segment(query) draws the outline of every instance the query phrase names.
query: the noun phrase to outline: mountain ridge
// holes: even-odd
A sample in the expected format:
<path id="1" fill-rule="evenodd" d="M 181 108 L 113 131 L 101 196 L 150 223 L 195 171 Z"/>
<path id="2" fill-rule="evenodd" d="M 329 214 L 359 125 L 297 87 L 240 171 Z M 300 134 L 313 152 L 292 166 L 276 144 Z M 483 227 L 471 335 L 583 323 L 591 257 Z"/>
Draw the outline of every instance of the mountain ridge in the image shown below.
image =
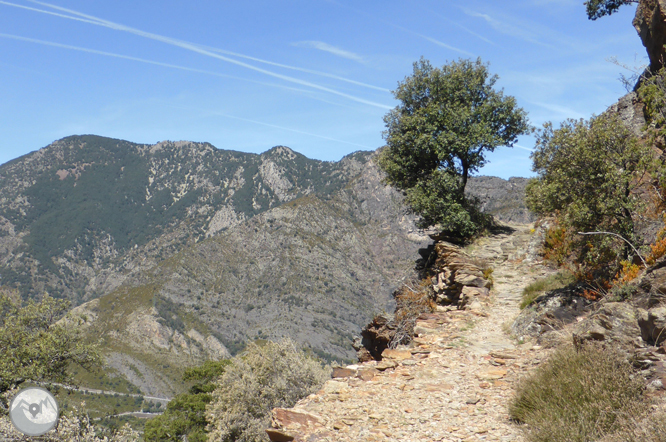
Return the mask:
<path id="1" fill-rule="evenodd" d="M 24 298 L 37 297 L 44 292 L 71 299 L 77 307 L 71 313 L 82 321 L 89 336 L 102 339 L 107 355 L 107 373 L 124 377 L 147 394 L 170 395 L 178 392 L 183 367 L 237 352 L 248 341 L 289 336 L 325 359 L 352 359 L 351 339 L 375 313 L 393 310 L 391 292 L 412 270 L 419 251 L 431 240 L 415 226 L 415 216 L 407 213 L 400 194 L 383 183 L 383 175 L 373 160 L 377 153 L 358 151 L 335 162 L 313 161 L 285 146 L 276 146 L 258 155 L 217 149 L 207 143 L 164 141 L 151 146 L 94 136 L 71 136 L 0 169 L 0 250 L 7 252 L 0 259 L 2 284 L 21 292 Z"/>

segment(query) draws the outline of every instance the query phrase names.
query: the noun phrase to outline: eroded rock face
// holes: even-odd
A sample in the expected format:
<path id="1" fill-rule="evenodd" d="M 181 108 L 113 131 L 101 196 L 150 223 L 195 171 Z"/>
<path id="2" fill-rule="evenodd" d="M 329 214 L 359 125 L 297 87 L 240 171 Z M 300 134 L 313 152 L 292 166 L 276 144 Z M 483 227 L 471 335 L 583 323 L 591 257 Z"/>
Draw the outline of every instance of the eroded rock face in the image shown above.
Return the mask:
<path id="1" fill-rule="evenodd" d="M 638 314 L 638 325 L 640 328 L 640 333 L 643 340 L 647 343 L 658 346 L 662 344 L 666 339 L 666 307 L 662 306 L 647 310 L 639 309 Z"/>
<path id="2" fill-rule="evenodd" d="M 476 297 L 483 297 L 488 295 L 491 282 L 484 278 L 482 269 L 470 259 L 468 255 L 459 247 L 447 242 L 442 241 L 435 243 L 433 254 L 427 258 L 434 261 L 432 268 L 436 273 L 432 278 L 432 287 L 436 296 L 436 302 L 441 305 L 456 305 L 460 308 L 464 308 L 468 304 Z"/>
<path id="3" fill-rule="evenodd" d="M 549 292 L 537 298 L 532 305 L 525 309 L 521 313 L 511 326 L 511 330 L 514 335 L 520 338 L 529 336 L 536 337 L 538 342 L 542 344 L 548 344 L 554 341 L 559 330 L 590 312 L 591 308 L 591 302 L 577 295 L 577 290 L 573 288 L 564 288 Z"/>
<path id="4" fill-rule="evenodd" d="M 647 52 L 650 60 L 650 70 L 654 72 L 658 71 L 663 65 L 666 54 L 664 47 L 666 43 L 666 0 L 641 0 L 637 9 L 633 24 L 638 33 Z"/>
<path id="5" fill-rule="evenodd" d="M 360 362 L 366 362 L 372 360 L 381 360 L 383 351 L 388 348 L 397 328 L 392 316 L 386 315 L 378 315 L 366 326 L 361 330 L 361 341 L 354 344 L 357 351 L 357 356 Z"/>
<path id="6" fill-rule="evenodd" d="M 644 128 L 646 124 L 644 113 L 644 109 L 645 105 L 638 100 L 638 96 L 635 92 L 631 92 L 619 98 L 618 102 L 610 106 L 607 112 L 612 113 L 616 113 L 627 128 L 631 130 L 636 136 L 641 137 L 645 135 Z"/>
<path id="7" fill-rule="evenodd" d="M 638 324 L 638 315 L 635 307 L 628 303 L 620 302 L 608 302 L 598 310 L 582 321 L 574 328 L 573 339 L 575 344 L 581 344 L 588 341 L 602 341 L 626 350 L 644 347 L 644 345 L 641 335 L 641 330 Z"/>

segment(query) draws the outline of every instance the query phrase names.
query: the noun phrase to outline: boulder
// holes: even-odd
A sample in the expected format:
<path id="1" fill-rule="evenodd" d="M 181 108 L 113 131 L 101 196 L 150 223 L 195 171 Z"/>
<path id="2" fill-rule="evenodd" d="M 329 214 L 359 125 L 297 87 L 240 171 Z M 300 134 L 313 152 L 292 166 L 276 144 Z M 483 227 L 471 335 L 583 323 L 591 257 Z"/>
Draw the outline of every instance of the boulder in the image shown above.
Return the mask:
<path id="1" fill-rule="evenodd" d="M 583 316 L 590 312 L 592 302 L 577 295 L 580 289 L 575 287 L 569 287 L 555 290 L 538 297 L 533 304 L 523 310 L 511 326 L 511 333 L 520 338 L 529 337 L 535 337 L 540 344 L 556 343 L 558 331 L 566 325 L 573 323 Z"/>
<path id="2" fill-rule="evenodd" d="M 666 262 L 665 257 L 659 259 L 655 264 L 647 269 L 645 273 L 634 283 L 638 292 L 641 296 L 637 296 L 637 301 L 641 307 L 649 309 L 657 305 L 666 298 Z"/>
<path id="3" fill-rule="evenodd" d="M 361 339 L 355 340 L 353 346 L 357 351 L 357 357 L 360 362 L 366 362 L 372 360 L 381 360 L 383 351 L 387 348 L 396 332 L 397 326 L 392 315 L 377 315 L 367 326 L 362 329 L 361 334 Z"/>
<path id="4" fill-rule="evenodd" d="M 271 442 L 289 442 L 294 441 L 295 437 L 289 433 L 283 430 L 273 429 L 267 429 L 266 432 Z"/>
<path id="5" fill-rule="evenodd" d="M 382 354 L 382 359 L 401 360 L 409 359 L 413 356 L 410 350 L 405 350 L 385 349 Z"/>
<path id="6" fill-rule="evenodd" d="M 311 427 L 315 427 L 319 426 L 322 420 L 321 417 L 303 410 L 280 408 L 275 408 L 271 411 L 272 419 L 272 428 L 280 430 L 302 430 Z"/>
<path id="7" fill-rule="evenodd" d="M 480 300 L 487 298 L 490 293 L 489 288 L 464 286 L 462 290 L 460 300 L 459 302 L 460 306 L 466 307 L 472 309 L 472 304 L 481 304 Z M 478 308 L 476 305 L 474 308 Z"/>
<path id="8" fill-rule="evenodd" d="M 458 272 L 455 277 L 455 281 L 462 286 L 466 286 L 484 288 L 490 288 L 490 281 L 486 280 L 481 276 L 460 272 Z"/>
<path id="9" fill-rule="evenodd" d="M 616 346 L 625 351 L 631 351 L 644 345 L 641 336 L 641 330 L 638 324 L 638 315 L 635 307 L 628 303 L 620 302 L 608 302 L 595 312 L 575 326 L 573 334 L 574 343 L 578 345 L 587 341 L 601 341 L 612 343 Z"/>
<path id="10" fill-rule="evenodd" d="M 357 371 L 354 369 L 338 367 L 333 367 L 331 377 L 334 378 L 347 378 L 356 376 Z"/>
<path id="11" fill-rule="evenodd" d="M 643 341 L 651 345 L 660 346 L 666 339 L 666 307 L 662 306 L 647 310 L 641 309 L 638 310 L 638 324 Z"/>

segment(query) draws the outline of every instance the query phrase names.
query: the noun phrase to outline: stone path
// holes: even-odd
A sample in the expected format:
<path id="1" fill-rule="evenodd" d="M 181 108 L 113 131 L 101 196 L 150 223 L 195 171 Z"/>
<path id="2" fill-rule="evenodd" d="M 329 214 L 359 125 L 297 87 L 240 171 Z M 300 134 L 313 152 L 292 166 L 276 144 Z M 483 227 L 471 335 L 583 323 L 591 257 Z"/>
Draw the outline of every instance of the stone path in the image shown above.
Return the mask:
<path id="1" fill-rule="evenodd" d="M 490 300 L 484 308 L 473 312 L 438 308 L 438 312 L 422 316 L 415 330 L 418 335 L 409 347 L 385 352 L 383 361 L 366 363 L 335 370 L 333 379 L 327 382 L 321 391 L 302 400 L 292 409 L 274 409 L 274 431 L 268 433 L 274 441 L 342 442 L 347 441 L 438 441 L 442 442 L 479 441 L 522 441 L 521 428 L 508 420 L 507 403 L 513 393 L 513 384 L 526 372 L 537 365 L 545 356 L 545 351 L 529 343 L 519 344 L 507 334 L 508 326 L 518 314 L 522 288 L 536 279 L 552 272 L 537 263 L 524 261 L 532 233 L 531 225 L 512 225 L 513 232 L 482 239 L 466 250 L 472 257 L 486 260 L 494 270 L 494 285 Z"/>

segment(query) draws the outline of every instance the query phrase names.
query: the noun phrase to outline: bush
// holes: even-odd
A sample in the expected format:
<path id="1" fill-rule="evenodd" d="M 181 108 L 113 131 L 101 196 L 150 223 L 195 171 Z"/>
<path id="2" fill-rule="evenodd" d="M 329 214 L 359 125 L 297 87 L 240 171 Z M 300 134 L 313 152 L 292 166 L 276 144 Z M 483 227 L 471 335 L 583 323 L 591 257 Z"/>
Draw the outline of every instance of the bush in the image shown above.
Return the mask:
<path id="1" fill-rule="evenodd" d="M 93 425 L 83 402 L 80 407 L 73 406 L 71 411 L 66 412 L 61 415 L 55 430 L 51 430 L 44 435 L 36 439 L 45 442 L 136 442 L 140 440 L 140 436 L 138 432 L 134 431 L 127 423 L 115 430 L 111 430 L 100 426 Z M 8 417 L 2 416 L 0 419 L 0 440 L 4 441 L 9 440 L 17 442 L 28 442 L 36 440 L 35 437 L 26 436 L 16 430 Z"/>
<path id="2" fill-rule="evenodd" d="M 557 441 L 588 442 L 622 429 L 624 423 L 637 417 L 640 410 L 646 408 L 643 395 L 644 389 L 642 379 L 633 375 L 631 365 L 617 352 L 599 345 L 587 344 L 578 349 L 571 346 L 561 347 L 538 369 L 519 382 L 516 394 L 509 407 L 510 418 L 528 424 L 527 437 L 528 442 L 550 442 Z"/>
<path id="3" fill-rule="evenodd" d="M 209 422 L 209 440 L 229 442 L 252 442 L 268 440 L 265 431 L 270 425 L 270 411 L 276 407 L 291 407 L 300 399 L 316 391 L 330 375 L 329 370 L 297 348 L 291 340 L 284 340 L 278 343 L 269 341 L 262 345 L 250 344 L 242 354 L 234 358 L 217 382 L 216 390 L 212 394 L 214 399 L 207 407 L 206 417 Z"/>
<path id="4" fill-rule="evenodd" d="M 556 215 L 558 226 L 550 232 L 546 240 L 548 253 L 558 262 L 566 261 L 569 255 L 575 255 L 577 263 L 587 270 L 610 267 L 613 274 L 619 267 L 619 262 L 630 257 L 632 251 L 626 242 L 619 239 L 616 234 L 635 245 L 640 239 L 636 233 L 635 214 L 644 212 L 647 207 L 645 194 L 652 192 L 650 183 L 658 172 L 658 164 L 650 147 L 639 140 L 624 124 L 616 114 L 605 114 L 586 121 L 567 120 L 556 130 L 551 123 L 544 124 L 544 129 L 538 132 L 536 148 L 532 155 L 533 169 L 539 176 L 531 180 L 526 189 L 526 203 L 529 209 L 541 215 Z M 596 232 L 602 231 L 614 234 L 583 236 L 577 232 Z"/>
<path id="5" fill-rule="evenodd" d="M 396 325 L 396 329 L 388 348 L 395 348 L 401 344 L 409 344 L 414 336 L 414 328 L 418 317 L 423 313 L 430 313 L 434 311 L 436 306 L 431 288 L 430 290 L 431 283 L 429 277 L 417 282 L 413 280 L 412 284 L 406 283 L 399 289 L 395 291 L 393 295 L 396 301 L 396 307 L 394 319 Z"/>

